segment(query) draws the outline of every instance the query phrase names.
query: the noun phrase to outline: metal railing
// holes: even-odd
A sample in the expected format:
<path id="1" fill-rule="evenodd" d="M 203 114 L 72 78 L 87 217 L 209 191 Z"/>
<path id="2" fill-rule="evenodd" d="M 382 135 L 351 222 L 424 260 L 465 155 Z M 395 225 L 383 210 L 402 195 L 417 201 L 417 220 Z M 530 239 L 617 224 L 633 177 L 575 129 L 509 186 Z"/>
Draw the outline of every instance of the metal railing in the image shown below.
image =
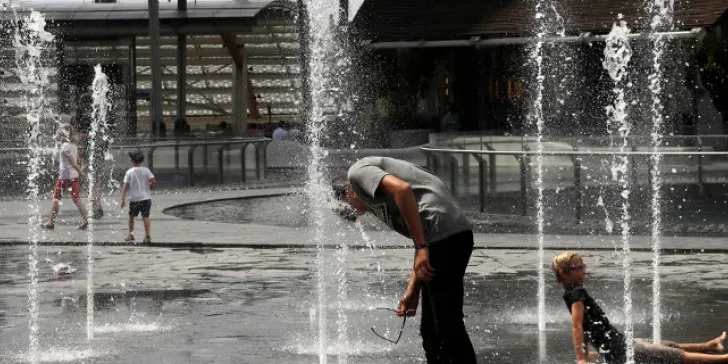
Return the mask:
<path id="1" fill-rule="evenodd" d="M 139 149 L 146 153 L 146 165 L 156 174 L 158 170 L 173 171 L 175 175 L 186 177 L 187 186 L 194 186 L 196 178 L 208 176 L 211 168 L 215 168 L 216 182 L 221 184 L 239 168 L 239 182 L 248 182 L 248 173 L 250 164 L 254 171 L 254 175 L 257 180 L 262 180 L 266 178 L 267 174 L 266 148 L 271 139 L 259 138 L 236 138 L 232 139 L 217 140 L 173 139 L 162 141 L 154 141 L 147 139 L 140 139 L 130 143 L 112 145 L 109 149 L 110 154 L 119 154 L 116 160 L 127 160 L 123 152 L 130 149 Z M 9 148 L 0 148 L 0 154 L 6 154 L 5 159 L 9 156 L 17 162 L 18 158 L 14 157 L 28 152 L 28 147 L 11 147 Z M 57 150 L 48 148 L 44 153 L 51 157 Z"/>
<path id="2" fill-rule="evenodd" d="M 469 132 L 454 132 L 452 133 L 430 133 L 430 146 L 441 148 L 458 149 L 487 149 L 496 145 L 517 143 L 523 145 L 533 144 L 537 142 L 537 136 L 511 136 L 480 134 Z M 707 134 L 703 135 L 665 135 L 661 137 L 664 147 L 691 146 L 695 147 L 717 145 L 728 147 L 728 135 L 722 134 Z M 620 144 L 623 140 L 617 136 L 599 135 L 589 135 L 585 136 L 545 136 L 541 138 L 541 143 L 566 143 L 578 147 L 586 148 L 591 147 L 606 147 L 618 139 Z M 628 145 L 650 145 L 651 135 L 632 135 L 627 138 Z"/>
<path id="3" fill-rule="evenodd" d="M 639 171 L 647 171 L 647 184 L 651 186 L 653 177 L 652 158 L 646 158 L 657 154 L 663 157 L 682 157 L 695 161 L 694 166 L 696 177 L 694 183 L 703 191 L 705 184 L 711 183 L 705 179 L 706 171 L 707 157 L 728 157 L 728 151 L 704 151 L 699 147 L 686 151 L 672 151 L 667 148 L 662 148 L 656 153 L 631 147 L 629 151 L 621 152 L 617 150 L 593 150 L 574 148 L 570 151 L 533 151 L 524 146 L 523 150 L 512 151 L 487 150 L 474 150 L 452 149 L 425 146 L 420 148 L 426 157 L 428 168 L 450 185 L 451 189 L 456 196 L 460 187 L 467 188 L 471 186 L 470 157 L 477 161 L 477 192 L 480 211 L 484 213 L 487 198 L 493 196 L 498 190 L 496 156 L 509 156 L 516 159 L 519 171 L 520 208 L 522 216 L 528 215 L 528 192 L 531 179 L 532 160 L 533 156 L 569 158 L 573 172 L 571 185 L 576 194 L 575 209 L 576 219 L 581 222 L 583 215 L 583 190 L 589 182 L 596 183 L 594 177 L 585 182 L 583 176 L 585 160 L 597 158 L 599 163 L 608 157 L 627 156 L 630 164 L 629 178 L 633 183 L 640 184 Z M 728 163 L 722 163 L 717 170 L 713 167 L 713 172 L 723 173 L 728 181 Z M 680 164 L 660 164 L 664 167 L 680 166 Z M 638 158 L 646 160 L 645 164 L 638 163 Z"/>

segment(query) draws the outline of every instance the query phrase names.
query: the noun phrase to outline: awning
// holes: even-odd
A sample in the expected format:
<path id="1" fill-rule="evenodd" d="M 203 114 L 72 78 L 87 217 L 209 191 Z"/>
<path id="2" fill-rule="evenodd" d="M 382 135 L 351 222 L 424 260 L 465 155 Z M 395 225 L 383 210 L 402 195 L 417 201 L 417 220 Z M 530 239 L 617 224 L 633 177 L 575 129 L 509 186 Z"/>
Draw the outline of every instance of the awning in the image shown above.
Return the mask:
<path id="1" fill-rule="evenodd" d="M 365 38 L 378 42 L 397 41 L 444 40 L 501 37 L 519 37 L 532 35 L 536 12 L 534 2 L 517 0 L 365 0 L 352 22 L 353 28 Z M 642 1 L 628 0 L 563 0 L 554 3 L 559 14 L 563 19 L 566 34 L 576 35 L 589 32 L 596 34 L 608 33 L 614 23 L 618 18 L 618 14 L 622 14 L 628 25 L 636 31 L 643 31 L 642 25 L 647 23 Z M 676 0 L 674 16 L 675 20 L 675 30 L 689 30 L 695 27 L 715 24 L 728 10 L 728 0 Z"/>
<path id="2" fill-rule="evenodd" d="M 288 21 L 281 22 L 272 17 L 260 14 L 283 8 L 290 12 L 295 8 L 286 0 L 259 0 L 255 1 L 239 0 L 217 0 L 201 1 L 187 0 L 187 10 L 181 11 L 177 9 L 177 2 L 159 1 L 160 35 L 240 33 L 270 33 L 270 26 L 282 33 L 297 33 L 295 25 Z M 49 23 L 54 24 L 48 29 L 53 32 L 60 33 L 67 37 L 109 37 L 142 36 L 149 34 L 148 0 L 127 0 L 117 3 L 94 3 L 90 1 L 74 0 L 61 1 L 57 0 L 22 0 L 17 3 L 22 11 L 30 9 L 41 12 Z M 7 22 L 12 12 L 3 12 L 0 17 Z"/>

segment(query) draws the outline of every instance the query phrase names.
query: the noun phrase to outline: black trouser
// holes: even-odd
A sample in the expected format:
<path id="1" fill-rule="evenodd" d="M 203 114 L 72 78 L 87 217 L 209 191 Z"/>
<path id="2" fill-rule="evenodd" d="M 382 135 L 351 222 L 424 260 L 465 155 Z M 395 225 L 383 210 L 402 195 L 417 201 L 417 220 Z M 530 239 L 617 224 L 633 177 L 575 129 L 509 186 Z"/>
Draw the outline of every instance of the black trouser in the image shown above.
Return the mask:
<path id="1" fill-rule="evenodd" d="M 428 364 L 469 364 L 476 363 L 475 353 L 464 324 L 463 304 L 464 290 L 463 278 L 473 247 L 473 235 L 471 231 L 465 231 L 429 245 L 430 262 L 435 271 L 435 278 L 424 284 L 422 292 L 422 310 L 421 333 Z"/>

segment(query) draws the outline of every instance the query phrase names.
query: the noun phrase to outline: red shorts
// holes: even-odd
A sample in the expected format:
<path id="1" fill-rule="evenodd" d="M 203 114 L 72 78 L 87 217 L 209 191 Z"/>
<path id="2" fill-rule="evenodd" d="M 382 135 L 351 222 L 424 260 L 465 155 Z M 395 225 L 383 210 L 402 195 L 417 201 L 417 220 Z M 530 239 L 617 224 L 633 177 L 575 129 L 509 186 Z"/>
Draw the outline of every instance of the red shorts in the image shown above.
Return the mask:
<path id="1" fill-rule="evenodd" d="M 78 178 L 72 179 L 62 179 L 58 178 L 56 182 L 53 194 L 53 198 L 58 200 L 62 199 L 62 191 L 66 190 L 71 189 L 71 199 L 75 200 L 80 198 L 80 184 Z"/>

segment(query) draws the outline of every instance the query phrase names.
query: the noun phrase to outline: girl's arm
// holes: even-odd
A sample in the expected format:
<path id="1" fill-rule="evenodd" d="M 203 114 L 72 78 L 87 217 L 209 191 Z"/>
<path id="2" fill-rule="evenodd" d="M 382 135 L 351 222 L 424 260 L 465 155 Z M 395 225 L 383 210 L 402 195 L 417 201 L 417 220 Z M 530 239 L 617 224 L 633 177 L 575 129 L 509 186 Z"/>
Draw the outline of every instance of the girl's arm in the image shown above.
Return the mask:
<path id="1" fill-rule="evenodd" d="M 584 341 L 583 321 L 584 309 L 584 303 L 580 301 L 573 304 L 571 308 L 572 316 L 572 331 L 573 343 L 577 361 L 577 364 L 584 364 L 589 363 L 588 358 L 588 352 L 586 343 Z"/>

